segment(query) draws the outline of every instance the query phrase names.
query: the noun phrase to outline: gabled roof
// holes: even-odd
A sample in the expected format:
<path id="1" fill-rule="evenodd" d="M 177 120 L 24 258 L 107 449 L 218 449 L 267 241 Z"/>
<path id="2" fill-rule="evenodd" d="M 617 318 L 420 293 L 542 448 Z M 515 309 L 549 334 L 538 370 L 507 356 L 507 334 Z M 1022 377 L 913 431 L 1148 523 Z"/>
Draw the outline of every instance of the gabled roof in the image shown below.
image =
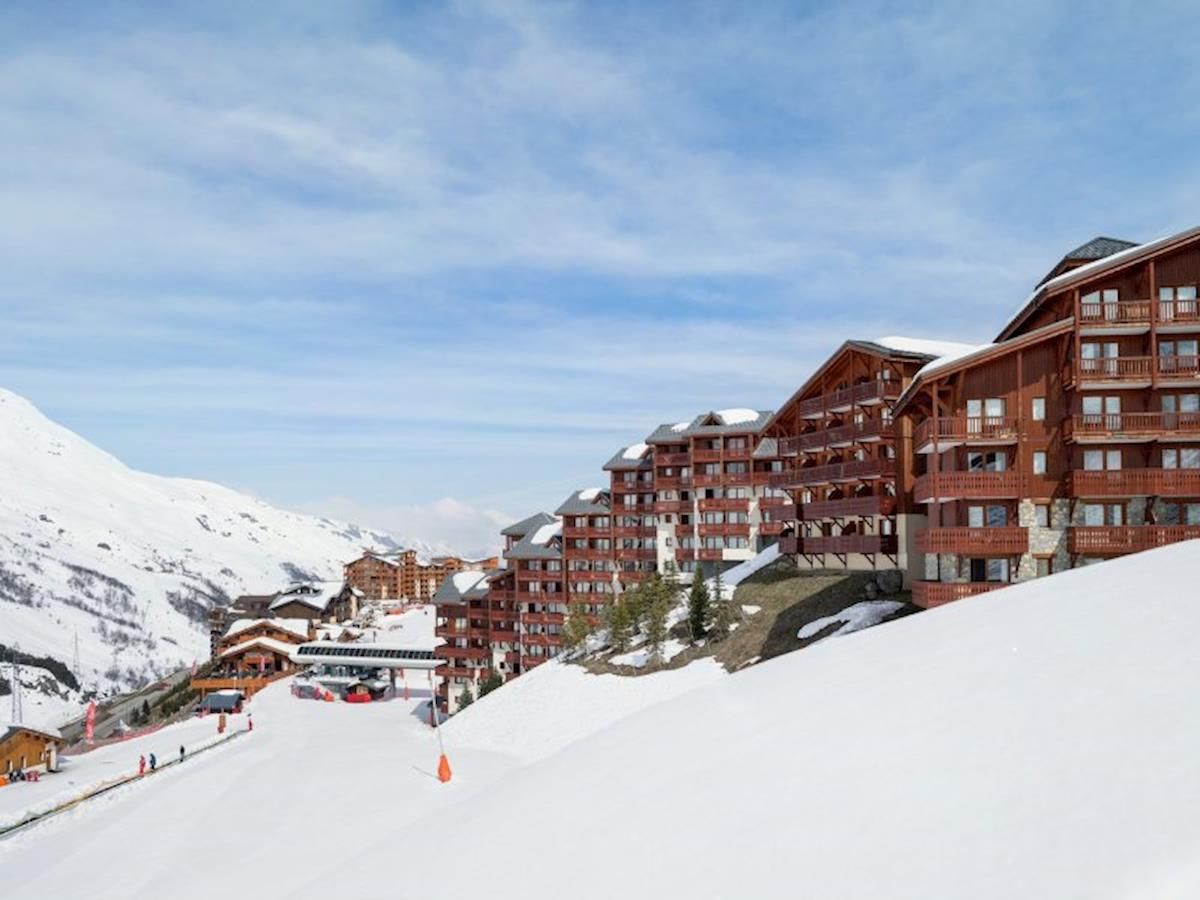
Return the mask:
<path id="1" fill-rule="evenodd" d="M 606 471 L 633 471 L 652 468 L 652 460 L 649 446 L 643 442 L 620 449 L 602 468 Z"/>
<path id="2" fill-rule="evenodd" d="M 489 581 L 496 570 L 487 572 L 476 570 L 469 570 L 455 573 L 447 577 L 439 586 L 432 599 L 435 603 L 457 603 L 472 599 L 481 599 L 488 593 Z"/>
<path id="3" fill-rule="evenodd" d="M 258 619 L 240 619 L 233 622 L 223 636 L 222 640 L 228 639 L 257 626 L 264 625 L 286 633 L 294 634 L 307 641 L 309 629 L 308 620 L 301 619 L 269 618 L 260 618 Z"/>
<path id="4" fill-rule="evenodd" d="M 598 488 L 593 488 L 575 492 L 556 509 L 555 513 L 560 516 L 567 515 L 577 516 L 586 515 L 608 515 L 611 511 L 611 498 L 609 492 Z"/>
<path id="5" fill-rule="evenodd" d="M 20 723 L 13 723 L 5 726 L 0 735 L 0 745 L 18 732 L 23 732 L 35 735 L 44 739 L 54 741 L 65 745 L 66 741 L 59 730 L 51 726 L 33 726 Z"/>
<path id="6" fill-rule="evenodd" d="M 507 559 L 553 559 L 561 557 L 561 543 L 562 521 L 553 517 L 548 517 L 550 521 L 544 523 L 534 530 L 527 534 L 504 553 Z"/>
<path id="7" fill-rule="evenodd" d="M 973 345 L 947 341 L 896 336 L 887 336 L 872 340 L 850 339 L 843 342 L 779 408 L 768 424 L 774 424 L 775 419 L 819 382 L 824 373 L 849 351 L 854 350 L 865 352 L 883 359 L 896 359 L 928 363 L 945 355 L 973 350 Z"/>
<path id="8" fill-rule="evenodd" d="M 776 438 L 767 437 L 762 439 L 752 453 L 753 459 L 771 459 L 778 456 L 778 442 Z"/>
<path id="9" fill-rule="evenodd" d="M 660 425 L 646 440 L 648 444 L 681 442 L 697 436 L 716 436 L 730 434 L 757 434 L 763 430 L 772 417 L 772 412 L 744 408 L 732 408 L 704 413 L 687 422 Z"/>
<path id="10" fill-rule="evenodd" d="M 932 377 L 948 375 L 986 360 L 997 358 L 1070 330 L 1074 327 L 1074 318 L 1068 318 L 1050 324 L 1009 341 L 980 345 L 963 353 L 954 354 L 934 360 L 918 371 L 909 385 L 893 405 L 893 413 L 898 414 L 916 394 L 920 386 Z"/>
<path id="11" fill-rule="evenodd" d="M 1045 281 L 1035 289 L 1020 308 L 1006 324 L 996 339 L 998 342 L 1006 340 L 1011 333 L 1034 312 L 1038 309 L 1045 298 L 1096 276 L 1136 264 L 1156 254 L 1165 252 L 1200 237 L 1200 225 L 1178 233 L 1124 249 L 1068 270 Z"/>
<path id="12" fill-rule="evenodd" d="M 323 611 L 346 589 L 343 582 L 315 582 L 294 585 L 279 593 L 269 607 L 272 610 L 282 607 L 292 602 L 298 602 L 318 611 Z"/>
<path id="13" fill-rule="evenodd" d="M 507 527 L 501 531 L 501 535 L 507 537 L 522 537 L 544 525 L 557 521 L 554 516 L 544 512 L 540 512 L 536 514 Z"/>
<path id="14" fill-rule="evenodd" d="M 287 656 L 300 644 L 286 642 L 268 637 L 256 637 L 220 652 L 220 657 L 224 658 L 237 655 L 254 647 L 266 648 Z"/>
<path id="15" fill-rule="evenodd" d="M 1115 254 L 1139 246 L 1135 243 L 1120 239 L 1116 239 L 1100 236 L 1093 239 L 1067 253 L 1043 279 L 1039 284 L 1043 284 L 1073 267 L 1072 264 L 1076 264 L 1100 260 Z"/>

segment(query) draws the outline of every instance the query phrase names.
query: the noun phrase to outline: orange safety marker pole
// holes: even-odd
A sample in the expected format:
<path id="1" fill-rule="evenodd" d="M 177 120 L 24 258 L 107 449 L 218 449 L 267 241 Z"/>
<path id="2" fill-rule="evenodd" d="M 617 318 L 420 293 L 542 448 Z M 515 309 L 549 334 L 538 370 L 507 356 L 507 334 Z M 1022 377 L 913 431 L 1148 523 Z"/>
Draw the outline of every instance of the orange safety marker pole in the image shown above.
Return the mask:
<path id="1" fill-rule="evenodd" d="M 403 688 L 403 699 L 407 702 L 410 698 L 409 689 L 407 684 L 405 668 L 401 668 L 400 670 Z"/>
<path id="2" fill-rule="evenodd" d="M 452 771 L 445 751 L 443 739 L 440 730 L 439 719 L 436 708 L 436 697 L 431 670 L 428 671 L 431 697 L 431 717 L 438 740 L 440 754 L 437 773 L 440 783 L 447 783 L 451 781 Z"/>

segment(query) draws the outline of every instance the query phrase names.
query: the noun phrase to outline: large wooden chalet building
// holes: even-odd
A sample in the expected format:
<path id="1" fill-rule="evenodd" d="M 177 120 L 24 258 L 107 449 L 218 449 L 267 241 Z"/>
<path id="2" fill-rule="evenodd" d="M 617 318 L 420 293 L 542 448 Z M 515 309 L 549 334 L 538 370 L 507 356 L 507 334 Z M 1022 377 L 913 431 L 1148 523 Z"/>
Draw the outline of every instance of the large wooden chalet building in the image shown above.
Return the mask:
<path id="1" fill-rule="evenodd" d="M 658 428 L 643 441 L 622 449 L 604 465 L 610 485 L 573 493 L 553 515 L 541 513 L 504 530 L 506 568 L 459 583 L 446 580 L 435 598 L 453 695 L 490 669 L 510 678 L 558 654 L 568 606 L 579 602 L 594 616 L 628 587 L 671 564 L 683 576 L 736 564 L 775 543 L 803 569 L 900 572 L 919 606 L 933 606 L 1080 565 L 1200 535 L 1200 238 L 1200 227 L 1145 245 L 1099 237 L 1068 254 L 1052 269 L 991 344 L 977 346 L 899 337 L 845 341 L 776 412 L 726 409 Z"/>

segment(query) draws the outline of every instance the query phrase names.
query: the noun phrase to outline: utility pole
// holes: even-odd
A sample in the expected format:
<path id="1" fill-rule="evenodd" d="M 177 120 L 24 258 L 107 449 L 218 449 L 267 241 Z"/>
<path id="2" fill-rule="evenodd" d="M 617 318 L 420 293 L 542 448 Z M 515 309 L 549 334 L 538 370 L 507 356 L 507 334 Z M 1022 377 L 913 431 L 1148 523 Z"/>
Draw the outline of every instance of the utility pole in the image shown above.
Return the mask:
<path id="1" fill-rule="evenodd" d="M 81 675 L 81 669 L 79 653 L 79 648 L 78 633 L 76 629 L 74 640 L 74 647 L 72 668 L 73 674 L 81 690 L 82 690 Z"/>
<path id="2" fill-rule="evenodd" d="M 21 724 L 23 720 L 23 713 L 21 691 L 21 683 L 19 679 L 20 669 L 18 658 L 18 647 L 14 644 L 12 651 L 11 680 L 12 684 L 11 711 L 11 720 L 13 724 Z"/>

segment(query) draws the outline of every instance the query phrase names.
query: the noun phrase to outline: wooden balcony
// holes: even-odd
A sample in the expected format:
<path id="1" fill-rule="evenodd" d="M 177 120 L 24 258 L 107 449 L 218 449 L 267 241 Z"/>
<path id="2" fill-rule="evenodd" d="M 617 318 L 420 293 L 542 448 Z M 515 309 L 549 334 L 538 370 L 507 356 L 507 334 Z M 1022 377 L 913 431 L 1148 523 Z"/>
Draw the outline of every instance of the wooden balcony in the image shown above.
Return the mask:
<path id="1" fill-rule="evenodd" d="M 1182 541 L 1200 538 L 1200 526 L 1174 526 L 1139 525 L 1135 526 L 1072 526 L 1068 532 L 1068 550 L 1071 554 L 1090 556 L 1107 556 L 1138 552 Z"/>
<path id="2" fill-rule="evenodd" d="M 802 401 L 798 405 L 799 416 L 806 418 L 819 418 L 829 412 L 845 412 L 855 406 L 872 406 L 898 398 L 901 392 L 900 381 L 884 380 L 877 380 L 862 383 Z"/>
<path id="3" fill-rule="evenodd" d="M 805 521 L 874 516 L 889 516 L 895 513 L 897 506 L 896 498 L 885 495 L 874 495 L 863 497 L 855 497 L 807 503 L 800 506 L 799 511 Z"/>
<path id="4" fill-rule="evenodd" d="M 1131 412 L 1125 413 L 1083 415 L 1074 415 L 1064 423 L 1064 439 L 1081 443 L 1140 443 L 1159 439 L 1184 440 L 1200 440 L 1200 412 Z"/>
<path id="5" fill-rule="evenodd" d="M 1028 529 L 1024 527 L 944 527 L 924 529 L 916 534 L 916 548 L 918 552 L 938 554 L 956 554 L 974 557 L 1007 556 L 1023 554 L 1029 550 Z"/>
<path id="6" fill-rule="evenodd" d="M 1194 356 L 1158 356 L 1157 361 L 1158 380 L 1160 385 L 1171 386 L 1192 386 L 1200 384 L 1200 357 Z"/>
<path id="7" fill-rule="evenodd" d="M 612 580 L 613 571 L 591 570 L 581 571 L 570 571 L 568 574 L 568 591 L 570 591 L 569 584 L 584 582 L 607 582 Z"/>
<path id="8" fill-rule="evenodd" d="M 562 613 L 542 612 L 522 612 L 520 619 L 522 625 L 534 625 L 538 626 L 553 625 L 562 625 L 565 621 L 566 616 Z"/>
<path id="9" fill-rule="evenodd" d="M 691 476 L 659 476 L 656 480 L 654 486 L 656 491 L 667 490 L 678 490 L 692 487 L 693 480 Z"/>
<path id="10" fill-rule="evenodd" d="M 701 548 L 697 550 L 697 556 L 700 560 L 707 561 L 718 561 L 723 559 L 723 549 L 705 548 Z"/>
<path id="11" fill-rule="evenodd" d="M 1018 437 L 1017 419 L 1006 417 L 941 417 L 927 419 L 918 424 L 914 431 L 914 447 L 917 454 L 940 452 L 964 445 L 993 446 L 1017 443 Z"/>
<path id="12" fill-rule="evenodd" d="M 656 500 L 653 511 L 657 514 L 679 514 L 692 512 L 692 501 L 686 501 L 674 500 L 670 501 Z"/>
<path id="13" fill-rule="evenodd" d="M 894 437 L 894 426 L 892 422 L 879 419 L 868 419 L 860 423 L 848 423 L 814 431 L 791 437 L 782 439 L 780 443 L 781 455 L 794 456 L 801 452 L 813 452 L 831 448 L 847 447 L 857 443 L 873 443 Z"/>
<path id="14" fill-rule="evenodd" d="M 694 484 L 698 487 L 716 487 L 722 485 L 726 476 L 722 473 L 699 473 L 694 476 Z"/>
<path id="15" fill-rule="evenodd" d="M 750 459 L 754 450 L 749 446 L 736 448 L 728 447 L 724 448 L 724 460 L 744 461 Z"/>
<path id="16" fill-rule="evenodd" d="M 895 477 L 896 467 L 894 459 L 869 459 L 821 466 L 801 467 L 786 472 L 772 474 L 770 482 L 771 487 L 792 488 L 818 484 L 849 482 L 885 477 L 890 478 Z"/>
<path id="17" fill-rule="evenodd" d="M 624 494 L 635 493 L 652 492 L 655 487 L 655 483 L 653 479 L 645 479 L 634 481 L 613 481 L 612 486 L 613 493 L 620 493 Z M 615 510 L 617 505 L 615 502 L 613 506 Z"/>
<path id="18" fill-rule="evenodd" d="M 788 555 L 797 555 L 800 551 L 800 538 L 794 535 L 789 535 L 780 537 L 779 545 L 781 554 Z"/>
<path id="19" fill-rule="evenodd" d="M 866 555 L 881 554 L 895 555 L 898 551 L 898 541 L 896 535 L 872 534 L 829 535 L 803 536 L 802 545 L 804 554 L 862 554 Z"/>
<path id="20" fill-rule="evenodd" d="M 1081 359 L 1077 361 L 1077 372 L 1076 379 L 1081 387 L 1102 387 L 1109 386 L 1130 388 L 1150 386 L 1152 382 L 1155 357 L 1116 357 L 1097 359 Z"/>
<path id="21" fill-rule="evenodd" d="M 691 455 L 693 463 L 697 464 L 709 462 L 720 462 L 722 454 L 720 449 L 707 449 L 693 448 Z"/>
<path id="22" fill-rule="evenodd" d="M 1157 319 L 1158 323 L 1157 332 L 1162 333 L 1170 333 L 1182 331 L 1192 331 L 1200 329 L 1200 301 L 1194 300 L 1161 300 L 1156 303 Z"/>
<path id="23" fill-rule="evenodd" d="M 521 569 L 516 572 L 518 582 L 531 582 L 535 581 L 546 582 L 554 582 L 561 581 L 563 573 L 562 570 L 533 570 Z"/>
<path id="24" fill-rule="evenodd" d="M 489 641 L 494 644 L 499 643 L 515 643 L 518 638 L 518 631 L 514 628 L 491 628 L 489 635 Z"/>
<path id="25" fill-rule="evenodd" d="M 941 502 L 963 499 L 1014 499 L 1022 497 L 1023 479 L 1020 472 L 1012 471 L 994 472 L 988 471 L 948 472 L 928 473 L 917 478 L 914 487 L 914 498 L 917 503 Z"/>
<path id="26" fill-rule="evenodd" d="M 1146 468 L 1097 471 L 1077 470 L 1071 473 L 1068 487 L 1071 497 L 1083 498 L 1153 496 L 1162 497 L 1200 497 L 1200 469 L 1167 469 Z"/>
<path id="27" fill-rule="evenodd" d="M 701 511 L 735 511 L 740 512 L 748 510 L 750 501 L 747 499 L 737 499 L 722 498 L 718 499 L 699 499 L 699 507 Z"/>
<path id="28" fill-rule="evenodd" d="M 783 530 L 787 527 L 789 523 L 782 520 L 762 521 L 758 527 L 759 534 L 766 536 L 773 536 L 781 534 Z"/>
<path id="29" fill-rule="evenodd" d="M 1148 299 L 1129 301 L 1093 303 L 1084 303 L 1080 305 L 1079 325 L 1081 333 L 1091 335 L 1111 335 L 1144 333 L 1150 329 L 1153 305 Z"/>
<path id="30" fill-rule="evenodd" d="M 616 560 L 625 561 L 652 561 L 657 559 L 657 551 L 652 548 L 642 548 L 638 549 L 624 548 L 619 548 L 614 551 Z"/>
<path id="31" fill-rule="evenodd" d="M 912 599 L 914 604 L 927 609 L 1006 587 L 1008 584 L 997 582 L 961 582 L 957 583 L 930 581 L 915 581 L 912 586 Z"/>
<path id="32" fill-rule="evenodd" d="M 691 454 L 687 452 L 676 452 L 664 453 L 656 453 L 654 457 L 654 465 L 660 467 L 673 467 L 688 466 L 691 461 Z"/>
<path id="33" fill-rule="evenodd" d="M 515 600 L 515 591 L 510 589 L 505 589 L 491 588 L 488 592 L 487 600 L 498 602 L 511 602 Z"/>
<path id="34" fill-rule="evenodd" d="M 750 527 L 748 523 L 706 523 L 702 522 L 698 524 L 699 533 L 702 537 L 708 535 L 721 535 L 748 536 Z"/>
<path id="35" fill-rule="evenodd" d="M 238 690 L 248 698 L 277 680 L 292 675 L 295 671 L 281 671 L 261 675 L 257 673 L 222 678 L 212 677 L 203 677 L 195 678 L 190 681 L 190 687 L 203 697 L 212 692 L 224 690 Z"/>

